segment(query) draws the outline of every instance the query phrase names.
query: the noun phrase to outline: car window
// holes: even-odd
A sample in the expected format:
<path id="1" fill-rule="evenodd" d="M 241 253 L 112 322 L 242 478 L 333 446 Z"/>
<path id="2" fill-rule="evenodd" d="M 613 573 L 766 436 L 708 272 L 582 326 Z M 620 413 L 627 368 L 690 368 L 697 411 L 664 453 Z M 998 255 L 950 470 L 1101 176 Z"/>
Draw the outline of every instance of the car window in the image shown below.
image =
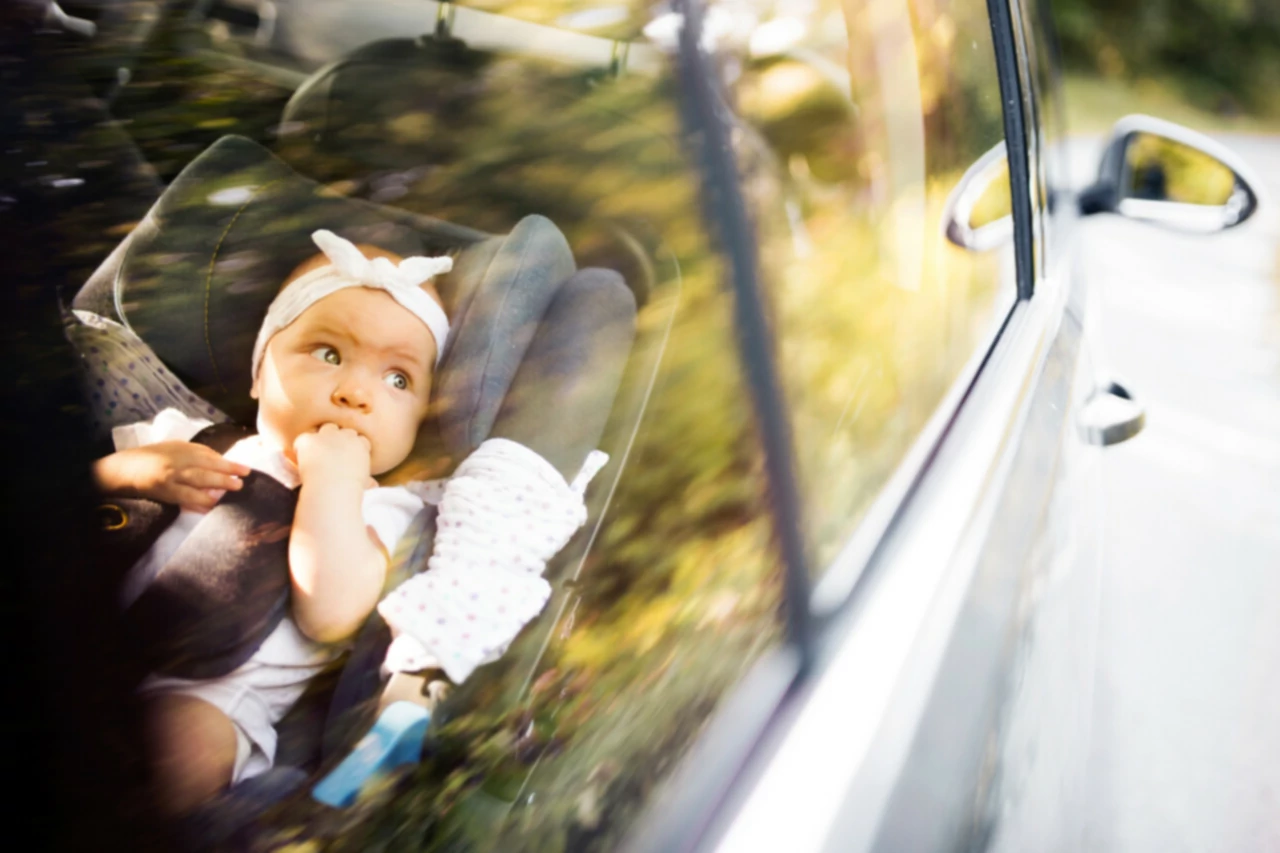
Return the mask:
<path id="1" fill-rule="evenodd" d="M 256 830 L 277 841 L 360 849 L 400 842 L 427 849 L 609 849 L 618 843 L 748 667 L 784 641 L 782 588 L 764 462 L 740 362 L 723 250 L 703 220 L 696 144 L 681 124 L 682 84 L 673 55 L 681 21 L 668 7 L 484 2 L 465 4 L 326 0 L 165 4 L 137 0 L 102 12 L 99 40 L 66 51 L 78 99 L 53 86 L 45 95 L 90 111 L 32 161 L 70 192 L 51 231 L 52 252 L 67 259 L 80 353 L 88 369 L 87 403 L 102 439 L 148 401 L 133 390 L 140 364 L 155 395 L 217 418 L 213 399 L 246 427 L 255 423 L 251 400 L 233 400 L 216 368 L 220 304 L 246 298 L 254 271 L 274 262 L 262 239 L 305 240 L 314 207 L 347 211 L 367 234 L 434 234 L 462 269 L 486 269 L 493 256 L 468 250 L 508 235 L 530 216 L 544 217 L 564 238 L 574 266 L 619 277 L 635 307 L 634 336 L 618 340 L 623 363 L 601 409 L 598 447 L 611 457 L 587 490 L 585 525 L 546 566 L 550 600 L 505 651 L 460 684 L 437 714 L 425 758 L 337 811 L 309 797 L 317 762 L 307 787 L 281 802 Z M 753 217 L 794 435 L 811 563 L 827 567 L 989 342 L 1014 297 L 999 92 L 985 8 L 978 0 L 826 3 L 709 3 L 702 47 L 715 58 L 740 177 Z M 579 397 L 556 394 L 565 372 L 532 370 L 498 412 L 539 437 L 577 434 Z M 416 455 L 394 477 L 447 473 L 459 460 L 440 449 L 453 396 L 439 396 Z M 582 319 L 575 336 L 546 344 L 559 363 L 590 374 L 599 345 L 621 327 Z M 285 726 L 327 716 L 333 683 L 316 682 L 316 704 L 280 722 L 280 767 L 305 754 L 306 737 Z M 488 305 L 450 301 L 455 321 L 518 304 L 520 295 Z M 126 355 L 115 378 L 96 373 L 103 339 Z M 423 569 L 431 542 L 396 551 L 407 572 Z M 253 159 L 253 169 L 218 172 L 227 152 Z M 326 674 L 338 680 L 365 659 L 354 653 Z M 327 740 L 342 739 L 345 718 L 321 724 Z M 509 341 L 501 335 L 484 358 L 502 363 Z M 356 716 L 367 727 L 377 700 L 365 699 Z M 79 180 L 83 169 L 114 181 Z"/>
<path id="2" fill-rule="evenodd" d="M 431 144 L 447 148 L 435 167 L 404 182 L 395 203 L 494 231 L 524 211 L 537 211 L 561 225 L 582 264 L 626 270 L 644 294 L 632 359 L 603 446 L 621 467 L 611 493 L 595 492 L 599 514 L 545 613 L 502 658 L 464 685 L 460 714 L 440 732 L 446 748 L 419 770 L 406 793 L 370 802 L 343 840 L 357 850 L 390 832 L 426 834 L 429 849 L 565 850 L 614 848 L 736 681 L 759 656 L 782 642 L 779 571 L 772 545 L 762 457 L 735 349 L 730 296 L 722 289 L 725 268 L 700 218 L 697 172 L 682 150 L 677 87 L 664 59 L 650 72 L 637 68 L 583 82 L 582 71 L 546 58 L 494 49 L 461 90 L 469 101 Z M 451 74 L 426 75 L 419 85 L 447 100 Z M 360 148 L 344 141 L 339 157 L 311 164 L 327 171 Z M 641 247 L 642 257 L 619 256 L 619 247 Z M 644 60 L 636 44 L 629 60 Z"/>
<path id="3" fill-rule="evenodd" d="M 744 155 L 761 232 L 760 250 L 776 315 L 779 358 L 791 407 L 813 572 L 822 572 L 836 557 L 950 390 L 988 345 L 1015 297 L 1008 229 L 1009 195 L 999 86 L 986 4 L 976 1 L 874 3 L 853 1 L 762 5 L 757 22 L 744 36 L 732 92 L 741 120 Z M 947 234 L 991 232 L 996 221 L 1005 229 L 992 246 L 958 245 Z M 968 192 L 964 223 L 946 222 L 955 195 Z M 986 155 L 990 165 L 969 173 Z"/>
<path id="4" fill-rule="evenodd" d="M 594 4 L 559 3 L 554 16 L 497 1 L 421 15 L 407 2 L 340 3 L 271 3 L 275 18 L 261 21 L 262 4 L 216 2 L 153 17 L 139 44 L 85 56 L 131 162 L 154 180 L 133 196 L 107 195 L 71 209 L 57 236 L 90 273 L 130 234 L 138 235 L 77 300 L 78 321 L 120 337 L 131 331 L 180 358 L 163 373 L 146 354 L 162 397 L 186 404 L 220 383 L 201 379 L 221 298 L 242 296 L 269 248 L 236 249 L 236 240 L 297 237 L 315 204 L 350 210 L 404 227 L 478 241 L 509 233 L 529 215 L 544 217 L 562 234 L 577 266 L 620 274 L 637 309 L 618 387 L 604 407 L 599 447 L 611 457 L 587 490 L 587 522 L 546 570 L 551 600 L 504 653 L 458 686 L 439 715 L 426 758 L 342 811 L 320 805 L 301 789 L 257 827 L 271 839 L 366 850 L 394 839 L 425 849 L 608 849 L 614 846 L 732 687 L 755 660 L 782 642 L 781 591 L 762 456 L 738 359 L 724 263 L 700 213 L 699 176 L 680 125 L 680 89 L 666 47 L 640 33 L 652 18 L 642 5 L 625 17 L 592 15 Z M 532 375 L 501 413 L 556 435 L 580 428 L 564 415 L 581 401 L 556 394 L 562 374 Z M 598 337 L 616 330 L 586 317 L 574 339 L 550 342 L 558 359 L 590 372 Z M 121 425 L 129 391 L 129 373 L 89 403 L 102 428 Z M 256 165 L 233 175 L 211 171 L 211 154 L 249 156 Z M 520 295 L 453 315 L 456 324 L 480 311 L 512 308 Z M 190 272 L 173 294 L 147 295 L 181 270 Z M 176 306 L 192 297 L 195 313 L 149 310 L 148 300 Z M 294 736 L 281 729 L 278 765 L 289 764 Z M 263 212 L 261 199 L 285 198 L 300 179 L 310 188 Z M 412 461 L 424 472 L 441 473 L 429 450 Z M 96 139 L 73 151 L 83 161 L 98 155 Z M 491 346 L 492 360 L 506 359 L 506 338 Z M 128 73 L 96 74 L 128 58 Z M 319 346 L 325 364 L 340 364 L 341 355 Z"/>

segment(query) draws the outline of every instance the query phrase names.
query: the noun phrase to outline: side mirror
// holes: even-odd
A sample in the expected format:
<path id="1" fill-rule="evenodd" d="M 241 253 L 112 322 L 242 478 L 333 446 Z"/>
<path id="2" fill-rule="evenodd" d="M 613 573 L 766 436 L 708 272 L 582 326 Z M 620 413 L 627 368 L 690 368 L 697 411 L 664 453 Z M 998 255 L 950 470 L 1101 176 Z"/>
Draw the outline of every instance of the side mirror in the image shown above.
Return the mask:
<path id="1" fill-rule="evenodd" d="M 1195 233 L 1212 233 L 1244 223 L 1257 209 L 1258 197 L 1247 166 L 1231 151 L 1205 136 L 1173 123 L 1142 115 L 1131 115 L 1117 122 L 1101 158 L 1097 181 L 1080 195 L 1081 215 L 1107 212 Z"/>
<path id="2" fill-rule="evenodd" d="M 993 249 L 1010 240 L 1013 233 L 1011 193 L 1005 143 L 1001 141 L 970 166 L 947 198 L 942 216 L 943 232 L 947 240 L 956 246 L 970 251 L 983 252 Z"/>

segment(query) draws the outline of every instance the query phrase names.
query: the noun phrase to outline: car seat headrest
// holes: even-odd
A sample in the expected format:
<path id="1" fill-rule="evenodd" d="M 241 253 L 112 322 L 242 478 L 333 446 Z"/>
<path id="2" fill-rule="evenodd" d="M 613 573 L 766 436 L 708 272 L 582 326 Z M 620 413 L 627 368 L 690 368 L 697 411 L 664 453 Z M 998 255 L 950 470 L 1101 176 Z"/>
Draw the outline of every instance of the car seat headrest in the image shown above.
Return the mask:
<path id="1" fill-rule="evenodd" d="M 239 137 L 224 137 L 189 164 L 167 189 L 140 224 L 83 287 L 73 306 L 116 318 L 130 327 L 192 390 L 242 423 L 251 423 L 256 406 L 249 397 L 251 353 L 259 325 L 285 277 L 299 263 L 317 251 L 309 235 L 318 228 L 328 228 L 353 241 L 371 243 L 401 254 L 453 254 L 454 270 L 436 281 L 453 329 L 434 383 L 438 428 L 447 452 L 464 455 L 486 438 L 526 349 L 558 285 L 575 271 L 572 253 L 561 232 L 546 217 L 526 216 L 508 235 L 498 236 L 340 196 L 298 174 L 255 142 Z"/>
<path id="2" fill-rule="evenodd" d="M 279 128 L 279 140 L 284 149 L 320 150 L 354 156 L 377 169 L 404 169 L 456 160 L 467 137 L 457 131 L 492 119 L 476 108 L 483 68 L 493 58 L 456 40 L 427 37 L 419 39 L 388 39 L 369 43 L 314 72 L 298 87 L 284 108 Z M 429 132 L 431 128 L 448 128 L 450 133 Z"/>
<path id="3" fill-rule="evenodd" d="M 580 265 L 616 269 L 643 305 L 652 286 L 652 257 L 656 248 L 647 224 L 629 212 L 631 194 L 616 182 L 621 174 L 683 166 L 673 140 L 650 127 L 636 107 L 646 102 L 647 85 L 638 80 L 602 80 L 600 71 L 471 47 L 455 38 L 424 37 L 373 41 L 315 71 L 292 95 L 282 114 L 274 152 L 304 173 L 347 186 L 349 194 L 403 209 L 433 211 L 491 230 L 506 230 L 528 212 L 552 212 L 558 226 L 572 239 Z M 473 204 L 477 194 L 487 199 L 483 206 Z"/>

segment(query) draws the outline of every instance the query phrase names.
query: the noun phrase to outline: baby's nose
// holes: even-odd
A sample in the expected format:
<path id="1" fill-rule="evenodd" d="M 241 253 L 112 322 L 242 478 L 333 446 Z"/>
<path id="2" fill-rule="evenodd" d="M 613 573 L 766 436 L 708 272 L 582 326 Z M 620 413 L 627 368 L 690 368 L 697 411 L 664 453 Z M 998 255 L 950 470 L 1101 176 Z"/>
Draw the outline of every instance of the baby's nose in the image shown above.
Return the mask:
<path id="1" fill-rule="evenodd" d="M 371 409 L 371 396 L 361 383 L 355 382 L 344 382 L 335 388 L 332 399 L 334 403 L 340 406 L 366 412 Z"/>

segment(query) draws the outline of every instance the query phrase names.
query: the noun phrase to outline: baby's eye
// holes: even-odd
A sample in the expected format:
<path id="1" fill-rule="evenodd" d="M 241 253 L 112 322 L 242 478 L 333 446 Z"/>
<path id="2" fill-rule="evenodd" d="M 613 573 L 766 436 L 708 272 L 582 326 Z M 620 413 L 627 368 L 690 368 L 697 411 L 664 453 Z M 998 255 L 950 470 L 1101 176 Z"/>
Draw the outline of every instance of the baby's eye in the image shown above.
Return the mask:
<path id="1" fill-rule="evenodd" d="M 386 375 L 385 380 L 389 386 L 399 390 L 407 390 L 409 387 L 409 380 L 406 374 L 398 371 L 394 371 Z"/>
<path id="2" fill-rule="evenodd" d="M 336 365 L 341 364 L 341 358 L 337 349 L 331 346 L 321 346 L 314 349 L 311 353 L 312 356 L 329 364 Z"/>

